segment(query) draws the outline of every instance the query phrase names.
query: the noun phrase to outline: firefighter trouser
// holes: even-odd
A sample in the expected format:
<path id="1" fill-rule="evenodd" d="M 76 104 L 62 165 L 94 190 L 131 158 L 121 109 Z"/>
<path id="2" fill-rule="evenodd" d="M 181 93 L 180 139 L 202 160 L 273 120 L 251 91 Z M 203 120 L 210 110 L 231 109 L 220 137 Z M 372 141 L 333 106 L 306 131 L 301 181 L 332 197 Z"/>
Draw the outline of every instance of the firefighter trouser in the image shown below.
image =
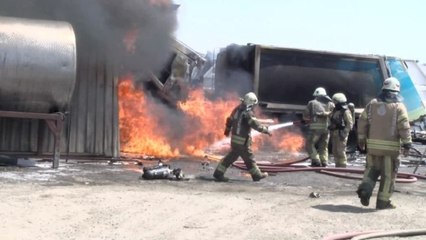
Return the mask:
<path id="1" fill-rule="evenodd" d="M 344 136 L 343 130 L 333 130 L 330 137 L 331 139 L 332 148 L 332 152 L 334 159 L 336 167 L 346 167 L 347 163 L 346 149 L 348 138 L 347 136 Z"/>
<path id="2" fill-rule="evenodd" d="M 308 140 L 306 146 L 306 150 L 308 153 L 312 161 L 317 161 L 315 162 L 321 161 L 322 164 L 327 164 L 328 162 L 328 150 L 329 134 L 328 130 L 313 130 L 311 129 L 308 136 Z M 316 147 L 316 145 L 318 147 L 318 151 Z"/>
<path id="3" fill-rule="evenodd" d="M 367 154 L 367 160 L 366 167 L 363 178 L 362 182 L 357 189 L 363 190 L 367 192 L 369 196 L 371 196 L 378 178 L 380 175 L 380 184 L 377 197 L 376 207 L 385 206 L 389 203 L 394 189 L 395 180 L 399 165 L 399 161 L 398 156 L 379 156 Z"/>
<path id="4" fill-rule="evenodd" d="M 252 178 L 256 178 L 260 176 L 261 176 L 261 172 L 256 163 L 254 159 L 254 156 L 252 150 L 250 146 L 235 144 L 236 143 L 231 143 L 231 151 L 221 160 L 216 169 L 215 172 L 220 172 L 218 173 L 224 174 L 229 166 L 233 163 L 240 157 L 242 158 L 248 170 L 252 177 Z"/>

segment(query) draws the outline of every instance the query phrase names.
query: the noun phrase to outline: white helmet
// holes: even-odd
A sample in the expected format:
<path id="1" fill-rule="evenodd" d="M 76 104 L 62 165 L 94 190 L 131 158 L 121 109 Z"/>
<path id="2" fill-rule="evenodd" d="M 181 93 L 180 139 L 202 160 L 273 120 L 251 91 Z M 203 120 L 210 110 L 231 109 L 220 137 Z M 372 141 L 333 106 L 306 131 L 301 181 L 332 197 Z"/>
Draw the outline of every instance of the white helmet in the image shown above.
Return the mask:
<path id="1" fill-rule="evenodd" d="M 346 103 L 347 101 L 347 100 L 346 96 L 342 93 L 335 93 L 332 97 L 333 101 L 337 103 Z"/>
<path id="2" fill-rule="evenodd" d="M 246 94 L 243 99 L 243 103 L 247 106 L 252 106 L 258 103 L 258 100 L 256 94 L 252 92 L 250 92 Z"/>
<path id="3" fill-rule="evenodd" d="M 388 77 L 383 83 L 382 90 L 387 90 L 391 91 L 400 92 L 400 84 L 399 80 L 393 77 Z"/>
<path id="4" fill-rule="evenodd" d="M 320 87 L 316 88 L 313 94 L 313 96 L 317 97 L 318 96 L 325 96 L 327 95 L 326 91 L 323 87 Z"/>

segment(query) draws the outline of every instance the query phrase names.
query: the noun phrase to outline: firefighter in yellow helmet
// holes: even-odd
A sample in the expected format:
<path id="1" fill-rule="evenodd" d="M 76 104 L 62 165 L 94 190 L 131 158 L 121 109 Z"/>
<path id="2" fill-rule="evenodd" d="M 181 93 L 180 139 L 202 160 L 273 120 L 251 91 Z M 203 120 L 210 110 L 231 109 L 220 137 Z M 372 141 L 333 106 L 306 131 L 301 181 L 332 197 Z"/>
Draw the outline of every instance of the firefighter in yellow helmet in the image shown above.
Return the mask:
<path id="1" fill-rule="evenodd" d="M 328 152 L 329 132 L 328 128 L 329 124 L 329 117 L 331 113 L 334 108 L 334 104 L 332 102 L 330 98 L 327 94 L 325 88 L 319 87 L 314 91 L 313 96 L 316 98 L 310 101 L 309 101 L 303 113 L 303 118 L 309 125 L 309 130 L 308 137 L 306 145 L 306 149 L 308 153 L 311 160 L 311 166 L 316 167 L 326 167 L 328 164 Z"/>
<path id="2" fill-rule="evenodd" d="M 271 133 L 268 129 L 268 127 L 261 124 L 254 115 L 252 110 L 253 106 L 257 104 L 258 100 L 256 96 L 253 92 L 249 92 L 243 97 L 241 104 L 236 107 L 226 121 L 225 131 L 224 132 L 225 136 L 229 136 L 231 133 L 231 150 L 218 164 L 213 175 L 217 181 L 228 181 L 228 178 L 224 177 L 224 175 L 228 167 L 240 157 L 242 158 L 254 181 L 258 181 L 268 176 L 267 173 L 261 172 L 256 163 L 254 157 L 251 147 L 252 143 L 252 139 L 250 133 L 252 128 L 259 132 L 271 135 Z"/>
<path id="3" fill-rule="evenodd" d="M 382 209 L 395 208 L 390 199 L 393 193 L 395 180 L 399 165 L 399 156 L 401 145 L 403 148 L 404 155 L 408 153 L 412 143 L 410 131 L 410 126 L 407 111 L 399 94 L 400 90 L 400 84 L 397 78 L 391 77 L 385 80 L 383 84 L 382 90 L 378 97 L 369 102 L 362 113 L 358 121 L 358 145 L 361 150 L 367 148 L 366 165 L 363 179 L 358 188 L 357 193 L 362 205 L 368 206 L 376 181 L 380 175 L 380 185 L 377 196 L 376 205 L 376 209 Z"/>
<path id="4" fill-rule="evenodd" d="M 341 167 L 346 168 L 347 163 L 346 150 L 347 143 L 349 134 L 353 126 L 353 122 L 352 113 L 348 106 L 346 96 L 342 93 L 335 93 L 332 97 L 335 107 L 331 115 L 329 128 L 331 132 L 330 136 L 331 140 L 332 148 L 332 152 L 334 159 L 336 167 Z"/>

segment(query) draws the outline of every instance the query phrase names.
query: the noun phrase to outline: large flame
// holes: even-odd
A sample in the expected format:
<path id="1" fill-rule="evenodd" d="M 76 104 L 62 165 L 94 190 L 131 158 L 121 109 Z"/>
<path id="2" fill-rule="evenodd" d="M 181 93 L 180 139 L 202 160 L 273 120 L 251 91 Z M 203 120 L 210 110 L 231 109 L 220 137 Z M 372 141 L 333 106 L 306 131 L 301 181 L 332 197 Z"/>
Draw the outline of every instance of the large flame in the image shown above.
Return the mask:
<path id="1" fill-rule="evenodd" d="M 186 100 L 177 103 L 177 108 L 171 108 L 159 102 L 135 87 L 131 77 L 127 77 L 120 80 L 119 87 L 119 111 L 121 152 L 141 155 L 148 155 L 160 157 L 175 157 L 181 155 L 204 156 L 205 149 L 217 142 L 224 139 L 223 133 L 226 119 L 232 110 L 239 102 L 236 96 L 228 98 L 234 100 L 211 100 L 206 97 L 202 89 L 191 90 Z M 283 129 L 273 131 L 273 137 L 264 136 L 255 138 L 254 150 L 268 146 L 267 150 L 296 152 L 300 150 L 304 143 L 303 136 L 299 133 Z"/>
<path id="2" fill-rule="evenodd" d="M 215 101 L 211 101 L 206 98 L 202 90 L 195 90 L 190 92 L 186 101 L 177 103 L 178 109 L 172 109 L 162 104 L 147 96 L 140 90 L 135 88 L 131 77 L 125 77 L 119 81 L 119 111 L 121 152 L 145 155 L 152 155 L 160 157 L 174 157 L 182 154 L 198 156 L 204 156 L 204 149 L 213 143 L 223 138 L 223 131 L 226 118 L 238 102 L 219 100 Z"/>
<path id="3" fill-rule="evenodd" d="M 119 123 L 120 133 L 121 151 L 131 153 L 136 153 L 159 156 L 175 156 L 179 155 L 179 151 L 171 147 L 167 138 L 164 132 L 165 128 L 161 125 L 162 119 L 160 119 L 161 115 L 158 111 L 161 111 L 161 108 L 156 108 L 157 104 L 144 96 L 142 91 L 136 90 L 130 76 L 119 82 L 119 89 L 118 93 L 119 101 Z"/>
<path id="4" fill-rule="evenodd" d="M 212 101 L 206 98 L 202 89 L 198 89 L 189 93 L 189 95 L 186 101 L 178 103 L 178 107 L 186 114 L 187 132 L 182 140 L 185 144 L 185 152 L 189 154 L 202 156 L 204 154 L 203 149 L 209 146 L 215 142 L 223 138 L 223 134 L 225 123 L 227 117 L 238 102 L 236 101 L 226 101 L 222 100 Z M 232 99 L 238 99 L 237 97 Z"/>

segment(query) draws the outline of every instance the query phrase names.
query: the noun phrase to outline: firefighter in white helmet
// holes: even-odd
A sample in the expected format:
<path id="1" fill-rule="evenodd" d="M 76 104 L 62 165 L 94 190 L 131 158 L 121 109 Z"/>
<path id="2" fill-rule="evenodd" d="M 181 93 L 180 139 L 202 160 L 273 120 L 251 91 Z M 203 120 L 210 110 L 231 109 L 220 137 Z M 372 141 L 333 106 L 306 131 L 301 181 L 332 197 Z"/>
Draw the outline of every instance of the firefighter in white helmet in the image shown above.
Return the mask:
<path id="1" fill-rule="evenodd" d="M 347 101 L 345 94 L 341 93 L 335 93 L 332 97 L 335 107 L 331 114 L 329 127 L 330 131 L 330 136 L 332 147 L 332 152 L 334 159 L 336 167 L 341 167 L 346 168 L 347 163 L 346 150 L 347 143 L 349 134 L 353 126 L 353 122 L 352 113 L 348 106 Z"/>
<path id="2" fill-rule="evenodd" d="M 328 128 L 329 124 L 329 116 L 334 107 L 334 105 L 323 87 L 319 87 L 314 91 L 313 96 L 316 98 L 310 101 L 309 101 L 303 113 L 303 120 L 309 124 L 309 130 L 308 137 L 306 145 L 306 149 L 308 153 L 311 160 L 311 166 L 316 167 L 326 167 L 328 164 L 328 152 L 329 132 Z"/>
<path id="3" fill-rule="evenodd" d="M 397 78 L 391 77 L 384 81 L 381 93 L 367 104 L 358 121 L 358 145 L 361 150 L 367 149 L 366 166 L 363 179 L 358 188 L 357 193 L 362 205 L 368 206 L 376 182 L 380 175 L 380 187 L 378 191 L 376 202 L 376 209 L 381 209 L 396 208 L 390 199 L 393 193 L 395 180 L 399 165 L 399 153 L 402 146 L 404 155 L 408 154 L 412 141 L 410 131 L 410 126 L 407 111 L 399 94 L 400 90 L 400 84 Z"/>
<path id="4" fill-rule="evenodd" d="M 248 92 L 241 101 L 241 104 L 235 108 L 227 119 L 224 133 L 225 137 L 231 135 L 231 150 L 218 164 L 213 175 L 217 181 L 229 181 L 224 175 L 228 167 L 240 157 L 242 158 L 251 176 L 253 181 L 258 181 L 266 177 L 267 173 L 261 172 L 256 163 L 254 157 L 251 147 L 252 143 L 252 139 L 250 133 L 252 128 L 259 132 L 271 135 L 271 133 L 268 129 L 268 127 L 261 124 L 254 115 L 252 109 L 259 102 L 254 92 Z"/>

